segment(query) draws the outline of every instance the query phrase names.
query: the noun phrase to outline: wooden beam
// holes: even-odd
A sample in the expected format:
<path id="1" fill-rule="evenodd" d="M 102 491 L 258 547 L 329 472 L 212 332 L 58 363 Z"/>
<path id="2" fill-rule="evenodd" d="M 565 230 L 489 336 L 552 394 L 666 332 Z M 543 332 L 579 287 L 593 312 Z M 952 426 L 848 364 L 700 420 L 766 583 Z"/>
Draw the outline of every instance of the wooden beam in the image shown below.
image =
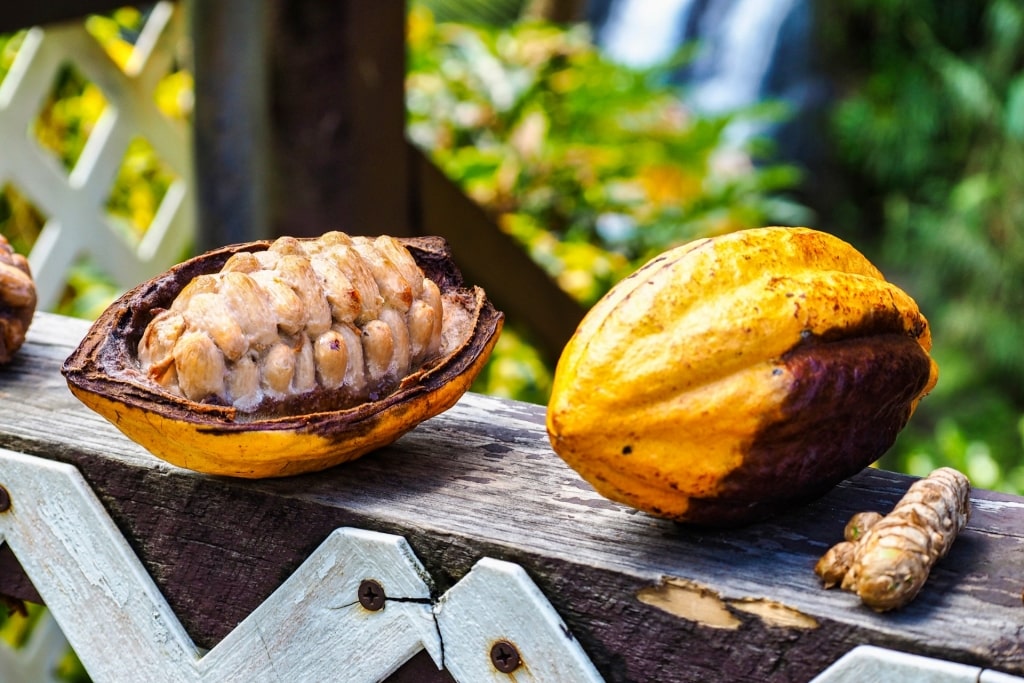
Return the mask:
<path id="1" fill-rule="evenodd" d="M 232 243 L 282 235 L 315 236 L 332 229 L 358 234 L 411 235 L 407 160 L 404 137 L 405 14 L 403 2 L 296 0 L 219 0 L 193 2 L 196 98 L 195 134 L 196 174 L 199 196 L 199 252 Z"/>
<path id="2" fill-rule="evenodd" d="M 585 15 L 586 4 L 585 0 L 528 0 L 522 14 L 524 19 L 545 21 L 559 23 L 568 23 L 582 21 Z"/>
<path id="3" fill-rule="evenodd" d="M 909 486 L 909 477 L 869 469 L 843 483 L 823 498 L 787 513 L 741 529 L 716 530 L 687 527 L 641 514 L 601 498 L 551 451 L 543 426 L 544 407 L 469 394 L 455 408 L 418 426 L 394 445 L 322 473 L 286 479 L 251 481 L 201 475 L 159 462 L 73 398 L 59 374 L 59 366 L 85 332 L 86 322 L 38 313 L 24 347 L 3 371 L 4 401 L 0 402 L 0 447 L 74 464 L 92 487 L 194 640 L 213 646 L 278 587 L 337 527 L 348 526 L 404 536 L 429 573 L 439 594 L 454 586 L 484 556 L 522 565 L 560 615 L 607 681 L 725 680 L 747 682 L 809 680 L 858 644 L 868 644 L 1024 675 L 1024 656 L 1019 639 L 1022 582 L 1018 561 L 1024 551 L 1024 498 L 976 489 L 971 522 L 913 603 L 901 611 L 876 615 L 847 592 L 823 590 L 812 570 L 816 559 L 839 538 L 850 514 L 867 508 L 887 512 Z M 18 581 L 0 573 L 0 593 L 15 593 Z"/>
<path id="4" fill-rule="evenodd" d="M 530 259 L 521 245 L 502 231 L 484 209 L 471 200 L 418 149 L 409 143 L 418 233 L 444 236 L 451 245 L 456 261 L 469 281 L 484 288 L 495 305 L 506 313 L 510 321 L 525 325 L 541 342 L 543 351 L 551 362 L 556 360 L 584 314 L 584 309 L 552 280 L 543 269 Z"/>

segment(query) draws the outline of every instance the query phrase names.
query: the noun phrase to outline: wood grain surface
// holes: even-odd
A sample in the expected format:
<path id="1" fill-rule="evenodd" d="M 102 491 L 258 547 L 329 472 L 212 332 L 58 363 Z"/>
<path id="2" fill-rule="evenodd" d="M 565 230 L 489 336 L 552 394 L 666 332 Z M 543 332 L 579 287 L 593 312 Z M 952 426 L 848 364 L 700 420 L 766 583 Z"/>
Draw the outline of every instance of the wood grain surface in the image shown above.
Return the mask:
<path id="1" fill-rule="evenodd" d="M 875 614 L 846 592 L 822 590 L 812 568 L 818 557 L 839 538 L 851 513 L 873 509 L 886 513 L 907 489 L 910 478 L 869 468 L 820 500 L 763 522 L 728 531 L 692 528 L 647 516 L 601 498 L 551 451 L 543 425 L 544 407 L 469 393 L 451 410 L 422 424 L 392 446 L 326 472 L 285 479 L 249 481 L 201 475 L 160 462 L 79 403 L 66 388 L 59 366 L 88 328 L 84 322 L 40 312 L 14 362 L 0 369 L 0 446 L 76 465 L 92 486 L 194 640 L 205 647 L 216 643 L 269 595 L 336 527 L 351 526 L 405 536 L 442 593 L 453 585 L 483 556 L 519 563 L 549 599 L 608 681 L 807 681 L 857 644 L 871 644 L 1023 675 L 1024 499 L 983 490 L 972 493 L 973 519 L 913 604 L 895 613 Z M 11 558 L 0 553 L 0 593 L 31 600 L 33 595 Z"/>

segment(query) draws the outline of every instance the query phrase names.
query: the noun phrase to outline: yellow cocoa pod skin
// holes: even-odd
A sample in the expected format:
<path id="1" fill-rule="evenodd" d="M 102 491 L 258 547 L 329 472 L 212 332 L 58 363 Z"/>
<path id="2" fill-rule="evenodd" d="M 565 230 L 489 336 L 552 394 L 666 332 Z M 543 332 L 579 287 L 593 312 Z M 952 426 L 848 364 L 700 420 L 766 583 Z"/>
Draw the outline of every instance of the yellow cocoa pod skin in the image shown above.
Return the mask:
<path id="1" fill-rule="evenodd" d="M 891 283 L 856 249 L 836 237 L 812 229 L 771 227 L 736 232 L 683 245 L 653 259 L 615 287 L 589 311 L 559 358 L 547 414 L 547 428 L 553 449 L 604 496 L 657 516 L 709 525 L 738 525 L 818 496 L 883 455 L 938 377 L 928 324 L 913 299 Z"/>
<path id="2" fill-rule="evenodd" d="M 389 281 L 388 297 L 379 294 L 369 265 L 347 262 L 351 292 L 331 292 L 337 306 L 332 306 L 310 256 L 328 256 L 339 246 L 356 255 L 343 233 L 329 233 L 319 238 L 289 238 L 232 245 L 197 256 L 130 290 L 105 311 L 61 368 L 73 394 L 150 452 L 175 465 L 207 473 L 250 478 L 285 476 L 321 470 L 353 459 L 394 441 L 424 420 L 452 407 L 487 362 L 505 320 L 480 288 L 465 283 L 446 242 L 437 236 L 366 241 L 387 245 L 381 263 L 392 262 L 406 282 L 414 271 L 419 278 L 413 286 Z M 393 252 L 399 246 L 409 254 L 399 259 Z M 346 318 L 333 320 L 333 307 Z M 302 315 L 288 309 L 298 302 Z M 348 303 L 358 301 L 358 313 Z"/>

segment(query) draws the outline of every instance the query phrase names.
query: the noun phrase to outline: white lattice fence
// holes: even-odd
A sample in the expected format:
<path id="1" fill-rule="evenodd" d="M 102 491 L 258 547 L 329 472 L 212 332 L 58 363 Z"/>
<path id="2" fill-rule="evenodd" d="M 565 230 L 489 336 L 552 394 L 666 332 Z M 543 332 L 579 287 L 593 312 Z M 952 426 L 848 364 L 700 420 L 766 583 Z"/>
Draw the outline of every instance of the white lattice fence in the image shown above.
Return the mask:
<path id="1" fill-rule="evenodd" d="M 64 287 L 69 269 L 80 257 L 89 256 L 121 286 L 128 288 L 174 264 L 194 236 L 194 216 L 190 130 L 160 113 L 153 94 L 159 80 L 169 72 L 177 46 L 185 39 L 183 13 L 178 4 L 158 3 L 149 15 L 124 69 L 118 66 L 85 27 L 84 21 L 28 30 L 7 76 L 0 83 L 0 189 L 13 185 L 47 220 L 29 256 L 39 295 L 39 308 L 52 309 Z M 101 89 L 107 104 L 74 167 L 68 173 L 53 153 L 43 147 L 32 130 L 59 71 L 68 64 Z M 132 242 L 104 207 L 131 140 L 142 137 L 176 177 L 141 240 Z M 69 647 L 54 619 L 46 612 L 32 632 L 26 646 L 15 650 L 0 642 L 0 681 L 53 682 L 58 661 Z"/>
<path id="2" fill-rule="evenodd" d="M 183 11 L 176 3 L 158 3 L 148 17 L 125 69 L 118 66 L 81 22 L 29 30 L 6 77 L 0 85 L 0 189 L 10 184 L 33 203 L 47 219 L 29 257 L 37 283 L 40 309 L 51 309 L 62 292 L 70 266 L 87 254 L 121 286 L 128 288 L 164 270 L 180 258 L 192 237 L 195 223 L 189 133 L 187 127 L 164 116 L 157 107 L 153 90 L 170 68 L 176 46 L 184 37 Z M 60 69 L 69 64 L 100 89 L 108 103 L 69 174 L 49 151 L 42 147 L 33 133 L 33 124 Z M 141 136 L 176 176 L 142 239 L 135 244 L 120 231 L 105 206 L 130 141 Z"/>

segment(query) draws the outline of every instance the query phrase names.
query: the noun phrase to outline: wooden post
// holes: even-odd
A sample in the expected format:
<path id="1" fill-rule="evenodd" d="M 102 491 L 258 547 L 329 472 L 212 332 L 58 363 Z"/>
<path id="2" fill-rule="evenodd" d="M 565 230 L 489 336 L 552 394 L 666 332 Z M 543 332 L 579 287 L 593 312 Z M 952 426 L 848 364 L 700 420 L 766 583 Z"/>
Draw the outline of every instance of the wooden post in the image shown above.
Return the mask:
<path id="1" fill-rule="evenodd" d="M 400 1 L 356 0 L 272 0 L 275 12 L 270 40 L 271 73 L 270 102 L 272 145 L 273 228 L 275 233 L 311 237 L 333 229 L 360 234 L 411 235 L 408 164 L 405 142 L 405 3 Z"/>
<path id="2" fill-rule="evenodd" d="M 198 221 L 197 251 L 202 252 L 229 244 L 271 237 L 270 204 L 271 163 L 268 148 L 272 128 L 268 105 L 268 65 L 266 48 L 270 17 L 269 0 L 195 0 L 190 6 L 195 102 L 193 139 Z"/>

